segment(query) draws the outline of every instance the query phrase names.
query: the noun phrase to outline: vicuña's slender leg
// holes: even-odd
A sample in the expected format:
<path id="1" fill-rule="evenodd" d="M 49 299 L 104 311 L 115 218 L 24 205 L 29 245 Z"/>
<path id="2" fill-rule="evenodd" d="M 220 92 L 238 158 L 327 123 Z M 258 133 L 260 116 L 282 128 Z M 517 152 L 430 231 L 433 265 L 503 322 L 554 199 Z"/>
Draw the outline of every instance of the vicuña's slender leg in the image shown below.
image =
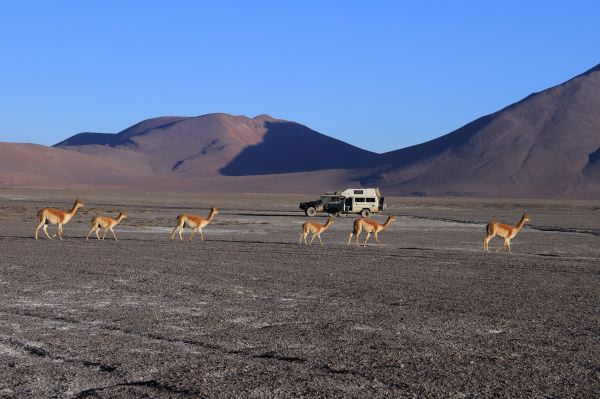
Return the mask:
<path id="1" fill-rule="evenodd" d="M 45 224 L 43 228 L 44 231 L 48 238 L 53 239 L 57 236 L 58 233 L 51 235 L 48 233 L 49 224 Z"/>
<path id="2" fill-rule="evenodd" d="M 48 239 L 52 239 L 56 236 L 54 235 L 55 236 L 50 236 L 47 230 L 48 228 L 48 224 L 44 224 L 43 228 L 42 228 L 45 234 Z"/>
<path id="3" fill-rule="evenodd" d="M 350 245 L 352 236 L 353 236 L 353 233 L 350 233 L 348 241 L 348 245 Z"/>
<path id="4" fill-rule="evenodd" d="M 370 232 L 367 232 L 367 235 L 364 243 L 364 247 L 368 246 L 367 245 L 367 242 L 371 234 Z"/>
<path id="5" fill-rule="evenodd" d="M 89 232 L 86 238 L 86 242 L 89 238 L 89 237 L 95 229 L 95 227 L 92 227 L 92 228 Z"/>
<path id="6" fill-rule="evenodd" d="M 118 241 L 114 231 L 112 227 L 111 226 L 110 230 L 115 241 Z"/>
<path id="7" fill-rule="evenodd" d="M 510 245 L 510 240 L 508 239 L 506 240 L 509 253 L 510 254 L 512 255 L 512 253 Z"/>
<path id="8" fill-rule="evenodd" d="M 199 229 L 201 240 L 204 241 L 205 241 L 203 235 L 202 228 Z"/>
<path id="9" fill-rule="evenodd" d="M 35 239 L 38 240 L 38 232 L 40 228 L 44 225 L 44 221 L 41 221 L 37 226 L 35 230 Z"/>
<path id="10" fill-rule="evenodd" d="M 484 246 L 485 250 L 489 252 L 489 243 L 493 237 L 496 235 L 491 234 L 487 234 L 484 240 Z"/>
<path id="11" fill-rule="evenodd" d="M 505 237 L 504 240 L 502 247 L 498 248 L 496 252 L 498 252 L 507 247 L 507 240 Z"/>
<path id="12" fill-rule="evenodd" d="M 193 237 L 196 233 L 198 229 L 199 228 L 192 228 L 191 234 L 189 238 L 189 241 L 192 241 Z"/>
<path id="13" fill-rule="evenodd" d="M 182 234 L 185 223 L 184 221 L 178 219 L 178 223 L 174 229 L 172 233 L 171 239 L 172 241 L 174 237 L 177 232 L 179 233 L 180 240 L 182 241 Z"/>
<path id="14" fill-rule="evenodd" d="M 374 234 L 374 237 L 376 241 L 380 246 L 382 245 L 378 238 L 378 234 L 376 231 Z"/>
<path id="15" fill-rule="evenodd" d="M 321 237 L 322 236 L 318 235 L 319 240 L 321 245 L 324 245 L 321 239 Z"/>

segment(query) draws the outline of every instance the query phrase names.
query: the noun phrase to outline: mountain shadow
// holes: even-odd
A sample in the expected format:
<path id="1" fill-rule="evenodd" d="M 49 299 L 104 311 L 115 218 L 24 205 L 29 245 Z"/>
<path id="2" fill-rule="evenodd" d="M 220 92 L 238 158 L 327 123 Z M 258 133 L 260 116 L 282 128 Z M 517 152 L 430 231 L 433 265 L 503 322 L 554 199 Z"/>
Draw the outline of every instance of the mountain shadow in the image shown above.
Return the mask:
<path id="1" fill-rule="evenodd" d="M 364 150 L 341 141 L 316 132 L 302 125 L 291 122 L 275 122 L 267 121 L 264 126 L 267 130 L 261 143 L 244 148 L 235 158 L 220 170 L 223 175 L 232 176 L 261 175 L 312 171 L 330 169 L 353 169 L 373 166 L 377 162 L 378 154 Z"/>
<path id="2" fill-rule="evenodd" d="M 395 167 L 405 166 L 420 160 L 437 156 L 450 148 L 463 146 L 478 132 L 494 120 L 494 115 L 486 115 L 448 134 L 430 141 L 401 149 L 382 154 L 381 159 L 384 162 L 389 162 Z"/>
<path id="3" fill-rule="evenodd" d="M 52 146 L 55 147 L 77 146 L 84 145 L 108 145 L 112 147 L 122 144 L 122 139 L 118 135 L 111 133 L 82 132 L 75 135 Z"/>
<path id="4" fill-rule="evenodd" d="M 134 144 L 130 139 L 135 136 L 141 136 L 147 133 L 157 130 L 164 130 L 183 120 L 191 118 L 181 117 L 159 117 L 142 121 L 116 134 L 110 133 L 83 132 L 70 137 L 58 143 L 53 145 L 53 147 L 70 147 L 90 145 L 100 145 L 114 147 L 125 145 L 130 145 Z"/>

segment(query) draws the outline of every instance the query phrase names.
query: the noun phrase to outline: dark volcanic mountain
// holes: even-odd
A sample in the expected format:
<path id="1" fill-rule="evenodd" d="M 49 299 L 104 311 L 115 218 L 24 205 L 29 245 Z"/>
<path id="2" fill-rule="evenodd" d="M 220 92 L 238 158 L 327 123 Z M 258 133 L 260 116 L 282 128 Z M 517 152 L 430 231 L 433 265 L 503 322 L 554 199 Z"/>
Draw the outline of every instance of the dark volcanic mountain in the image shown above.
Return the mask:
<path id="1" fill-rule="evenodd" d="M 480 118 L 447 135 L 422 144 L 381 155 L 381 166 L 362 175 L 361 182 L 370 185 L 379 185 L 403 194 L 420 193 L 438 195 L 478 195 L 510 197 L 597 197 L 600 193 L 600 65 L 564 83 L 539 93 L 534 93 L 521 101 L 495 113 Z"/>

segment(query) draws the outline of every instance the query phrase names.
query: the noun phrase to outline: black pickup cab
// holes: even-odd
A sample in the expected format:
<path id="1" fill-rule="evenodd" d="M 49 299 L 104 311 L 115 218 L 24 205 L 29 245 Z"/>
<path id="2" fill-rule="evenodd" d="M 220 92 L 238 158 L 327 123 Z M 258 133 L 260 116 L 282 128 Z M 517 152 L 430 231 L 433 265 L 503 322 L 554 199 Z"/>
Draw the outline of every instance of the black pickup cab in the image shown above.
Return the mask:
<path id="1" fill-rule="evenodd" d="M 318 200 L 302 202 L 300 203 L 299 208 L 303 210 L 307 216 L 314 216 L 318 212 L 326 212 L 332 214 L 339 213 L 338 209 L 343 209 L 343 204 L 344 198 L 337 195 L 322 195 Z"/>

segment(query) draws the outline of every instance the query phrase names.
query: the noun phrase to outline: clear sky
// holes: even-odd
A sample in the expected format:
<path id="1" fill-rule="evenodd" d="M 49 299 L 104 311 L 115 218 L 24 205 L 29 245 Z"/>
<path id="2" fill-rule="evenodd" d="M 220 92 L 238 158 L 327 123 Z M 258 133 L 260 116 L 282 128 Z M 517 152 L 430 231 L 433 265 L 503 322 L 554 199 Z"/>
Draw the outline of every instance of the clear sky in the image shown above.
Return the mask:
<path id="1" fill-rule="evenodd" d="M 253 116 L 266 113 L 275 117 L 297 121 L 323 133 L 379 153 L 422 142 L 445 134 L 480 116 L 495 111 L 532 93 L 559 83 L 600 63 L 600 1 L 591 1 L 221 1 L 24 1 L 3 2 L 0 14 L 0 140 L 52 144 L 80 131 L 117 132 L 146 118 L 168 115 L 190 116 L 220 112 Z"/>

